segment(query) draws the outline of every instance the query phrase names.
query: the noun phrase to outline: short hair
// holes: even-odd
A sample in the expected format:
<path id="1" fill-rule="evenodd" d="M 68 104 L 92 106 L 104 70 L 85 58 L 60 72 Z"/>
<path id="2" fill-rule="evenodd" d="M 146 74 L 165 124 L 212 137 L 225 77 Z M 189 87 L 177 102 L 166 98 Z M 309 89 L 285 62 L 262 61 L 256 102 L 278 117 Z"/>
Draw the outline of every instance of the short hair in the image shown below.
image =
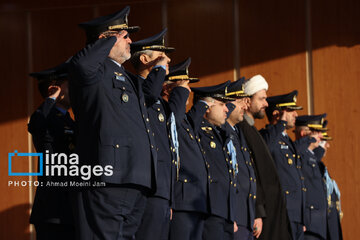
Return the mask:
<path id="1" fill-rule="evenodd" d="M 140 60 L 140 56 L 143 54 L 145 54 L 151 57 L 153 53 L 153 50 L 141 50 L 143 51 L 138 51 L 132 54 L 130 60 L 130 61 L 135 69 L 136 70 L 138 70 L 141 64 L 142 64 Z"/>

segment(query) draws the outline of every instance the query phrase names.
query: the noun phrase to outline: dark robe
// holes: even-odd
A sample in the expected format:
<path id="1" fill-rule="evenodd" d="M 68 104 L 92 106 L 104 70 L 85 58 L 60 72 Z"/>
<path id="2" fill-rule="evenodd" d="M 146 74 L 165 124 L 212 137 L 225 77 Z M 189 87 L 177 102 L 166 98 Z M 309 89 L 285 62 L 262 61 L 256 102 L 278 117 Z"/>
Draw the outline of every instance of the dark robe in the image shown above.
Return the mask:
<path id="1" fill-rule="evenodd" d="M 287 215 L 285 200 L 281 190 L 280 183 L 274 162 L 266 144 L 256 128 L 252 126 L 245 120 L 237 124 L 237 125 L 244 133 L 249 148 L 251 149 L 253 158 L 255 165 L 255 170 L 259 183 L 256 187 L 262 189 L 266 215 L 263 219 L 263 229 L 259 239 L 268 240 L 287 240 L 291 239 L 289 221 Z"/>

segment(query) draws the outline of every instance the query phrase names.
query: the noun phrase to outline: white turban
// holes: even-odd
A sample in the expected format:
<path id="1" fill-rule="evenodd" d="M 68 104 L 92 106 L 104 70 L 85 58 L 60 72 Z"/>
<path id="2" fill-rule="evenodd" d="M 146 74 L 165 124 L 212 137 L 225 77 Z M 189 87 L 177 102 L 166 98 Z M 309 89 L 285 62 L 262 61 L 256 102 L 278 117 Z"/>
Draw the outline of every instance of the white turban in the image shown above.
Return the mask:
<path id="1" fill-rule="evenodd" d="M 244 92 L 248 95 L 252 96 L 253 95 L 257 92 L 264 89 L 267 91 L 268 89 L 268 84 L 264 78 L 260 75 L 256 75 L 254 76 L 245 82 L 244 87 Z"/>

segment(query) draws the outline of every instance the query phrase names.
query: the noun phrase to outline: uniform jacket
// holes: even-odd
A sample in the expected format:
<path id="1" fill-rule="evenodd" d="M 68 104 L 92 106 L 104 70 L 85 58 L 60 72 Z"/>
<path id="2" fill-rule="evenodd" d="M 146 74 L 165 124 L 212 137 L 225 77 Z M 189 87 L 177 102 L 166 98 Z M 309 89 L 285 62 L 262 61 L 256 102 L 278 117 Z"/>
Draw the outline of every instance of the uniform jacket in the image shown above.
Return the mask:
<path id="1" fill-rule="evenodd" d="M 289 222 L 286 209 L 285 197 L 282 192 L 279 178 L 275 164 L 267 145 L 256 128 L 248 123 L 246 119 L 236 125 L 243 132 L 248 145 L 252 153 L 255 166 L 255 170 L 257 177 L 257 202 L 256 217 L 263 217 L 263 229 L 259 239 L 273 239 L 286 240 L 291 239 Z M 263 193 L 263 205 L 265 205 L 265 209 L 258 204 L 260 197 L 259 193 Z"/>
<path id="2" fill-rule="evenodd" d="M 139 78 L 139 81 L 144 81 L 142 85 L 146 101 L 150 124 L 154 134 L 157 153 L 157 184 L 154 196 L 163 198 L 169 200 L 173 200 L 173 195 L 174 181 L 176 178 L 176 155 L 174 151 L 174 146 L 172 142 L 170 131 L 170 115 L 173 111 L 176 120 L 180 123 L 184 119 L 186 110 L 186 102 L 189 95 L 189 91 L 182 87 L 175 87 L 172 92 L 169 98 L 169 102 L 167 102 L 160 97 L 161 91 L 165 76 L 165 74 L 157 74 L 157 71 L 161 71 L 166 72 L 161 68 L 154 68 L 145 80 Z"/>
<path id="3" fill-rule="evenodd" d="M 210 204 L 210 210 L 211 214 L 231 221 L 235 221 L 235 210 L 236 200 L 235 196 L 237 185 L 234 171 L 227 147 L 227 143 L 231 140 L 228 132 L 211 124 L 205 119 L 201 123 L 201 129 L 199 133 L 200 134 L 201 144 L 205 152 L 205 156 L 207 160 L 208 164 L 210 180 L 209 190 Z"/>
<path id="4" fill-rule="evenodd" d="M 48 149 L 49 154 L 56 153 L 64 153 L 67 155 L 71 154 L 74 149 L 75 135 L 75 124 L 68 114 L 65 115 L 55 107 L 55 99 L 47 98 L 43 104 L 32 114 L 28 126 L 28 130 L 31 134 L 37 152 L 41 152 L 45 153 Z M 36 191 L 34 202 L 30 218 L 30 223 L 49 222 L 59 224 L 72 224 L 72 211 L 69 197 L 69 193 L 65 188 L 45 187 L 47 181 L 62 182 L 68 181 L 67 177 L 55 177 L 39 176 L 38 180 L 43 183 L 43 187 L 39 186 Z"/>
<path id="5" fill-rule="evenodd" d="M 113 176 L 102 175 L 99 179 L 105 182 L 117 184 L 134 184 L 155 189 L 156 183 L 157 158 L 154 138 L 150 127 L 150 123 L 146 120 L 148 116 L 141 84 L 136 77 L 127 72 L 123 68 L 108 58 L 109 53 L 116 41 L 115 37 L 100 39 L 94 43 L 88 45 L 73 57 L 69 64 L 70 90 L 71 103 L 78 123 L 79 131 L 77 146 L 77 151 L 81 163 L 87 165 L 113 166 Z"/>
<path id="6" fill-rule="evenodd" d="M 204 151 L 200 143 L 199 132 L 200 126 L 203 116 L 208 108 L 207 104 L 202 102 L 196 102 L 186 115 L 185 119 L 180 123 L 178 124 L 177 128 L 180 152 L 180 167 L 178 176 L 176 176 L 175 187 L 175 205 L 174 209 L 180 211 L 192 211 L 204 213 L 209 213 L 209 194 L 208 189 L 209 185 L 208 170 L 209 165 L 203 154 Z"/>
<path id="7" fill-rule="evenodd" d="M 321 236 L 326 239 L 327 230 L 326 217 L 327 213 L 326 192 L 326 186 L 324 182 L 320 164 L 321 160 L 313 152 L 309 151 L 308 147 L 310 143 L 310 138 L 306 137 L 295 141 L 295 144 L 300 153 L 301 157 L 302 167 L 302 172 L 305 179 L 304 182 L 307 190 L 306 195 L 304 221 L 307 231 Z"/>
<path id="8" fill-rule="evenodd" d="M 294 222 L 303 223 L 303 217 L 305 202 L 305 195 L 306 189 L 304 185 L 304 179 L 301 172 L 301 163 L 300 156 L 295 148 L 293 141 L 288 137 L 286 137 L 282 134 L 286 126 L 286 121 L 280 121 L 275 125 L 268 125 L 266 129 L 262 129 L 260 132 L 267 143 L 276 165 L 278 172 L 283 192 L 286 198 L 286 203 L 289 219 Z"/>
<path id="9" fill-rule="evenodd" d="M 233 141 L 234 145 L 236 149 L 236 153 L 239 173 L 236 176 L 236 194 L 235 217 L 236 224 L 246 227 L 252 231 L 255 217 L 256 189 L 256 177 L 254 169 L 253 161 L 250 155 L 250 150 L 247 145 L 245 138 L 241 130 L 237 129 L 237 126 L 234 130 L 228 123 L 225 123 L 225 127 L 230 134 L 230 137 Z"/>

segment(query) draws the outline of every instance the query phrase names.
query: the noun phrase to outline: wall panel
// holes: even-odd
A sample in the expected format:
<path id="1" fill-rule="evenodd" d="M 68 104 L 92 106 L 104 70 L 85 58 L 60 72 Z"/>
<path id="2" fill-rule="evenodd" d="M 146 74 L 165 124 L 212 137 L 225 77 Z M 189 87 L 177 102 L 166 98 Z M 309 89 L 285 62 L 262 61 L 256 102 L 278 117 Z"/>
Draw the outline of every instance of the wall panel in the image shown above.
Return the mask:
<path id="1" fill-rule="evenodd" d="M 314 48 L 313 57 L 314 94 L 315 98 L 314 106 L 317 113 L 328 112 L 329 128 L 330 128 L 329 135 L 333 136 L 334 140 L 330 142 L 331 146 L 325 158 L 325 162 L 329 170 L 330 175 L 336 180 L 341 191 L 341 200 L 344 217 L 342 223 L 344 238 L 350 239 L 356 236 L 360 235 L 360 231 L 356 223 L 360 221 L 360 206 L 357 200 L 360 195 L 360 187 L 355 183 L 360 183 L 360 176 L 358 172 L 360 165 L 358 158 L 360 154 L 359 143 L 360 139 L 359 135 L 360 129 L 358 122 L 360 115 L 357 104 L 360 100 L 359 89 L 360 85 L 359 81 L 360 77 L 359 65 L 360 59 L 360 28 L 359 24 L 353 24 L 360 22 L 360 3 L 355 0 L 347 1 L 333 1 L 329 2 L 325 5 L 315 1 L 312 2 L 312 40 Z"/>
<path id="2" fill-rule="evenodd" d="M 239 8 L 240 60 L 240 75 L 249 78 L 257 74 L 262 74 L 269 84 L 268 96 L 283 94 L 288 93 L 296 89 L 299 91 L 298 103 L 304 107 L 304 110 L 297 113 L 302 114 L 307 114 L 306 107 L 307 102 L 306 97 L 306 69 L 305 46 L 305 3 L 302 1 L 293 1 L 280 0 L 276 1 L 240 1 Z M 267 118 L 261 121 L 257 121 L 256 125 L 259 129 L 267 124 Z"/>
<path id="3" fill-rule="evenodd" d="M 27 83 L 28 79 L 26 70 L 28 66 L 27 59 L 26 15 L 17 13 L 0 14 L 0 33 L 1 37 L 0 42 L 2 56 L 1 71 L 2 75 L 1 78 L 2 86 L 0 89 L 1 110 L 0 125 L 0 154 L 1 158 L 0 165 L 0 191 L 2 195 L 0 199 L 0 239 L 27 239 L 29 236 L 28 213 L 29 205 L 29 188 L 8 186 L 8 181 L 12 181 L 16 180 L 20 181 L 29 179 L 26 177 L 18 177 L 8 176 L 8 152 L 12 152 L 17 149 L 20 152 L 27 152 L 28 148 L 26 127 L 27 119 Z M 27 158 L 25 159 L 17 159 L 13 164 L 14 170 L 27 170 L 29 163 Z"/>

